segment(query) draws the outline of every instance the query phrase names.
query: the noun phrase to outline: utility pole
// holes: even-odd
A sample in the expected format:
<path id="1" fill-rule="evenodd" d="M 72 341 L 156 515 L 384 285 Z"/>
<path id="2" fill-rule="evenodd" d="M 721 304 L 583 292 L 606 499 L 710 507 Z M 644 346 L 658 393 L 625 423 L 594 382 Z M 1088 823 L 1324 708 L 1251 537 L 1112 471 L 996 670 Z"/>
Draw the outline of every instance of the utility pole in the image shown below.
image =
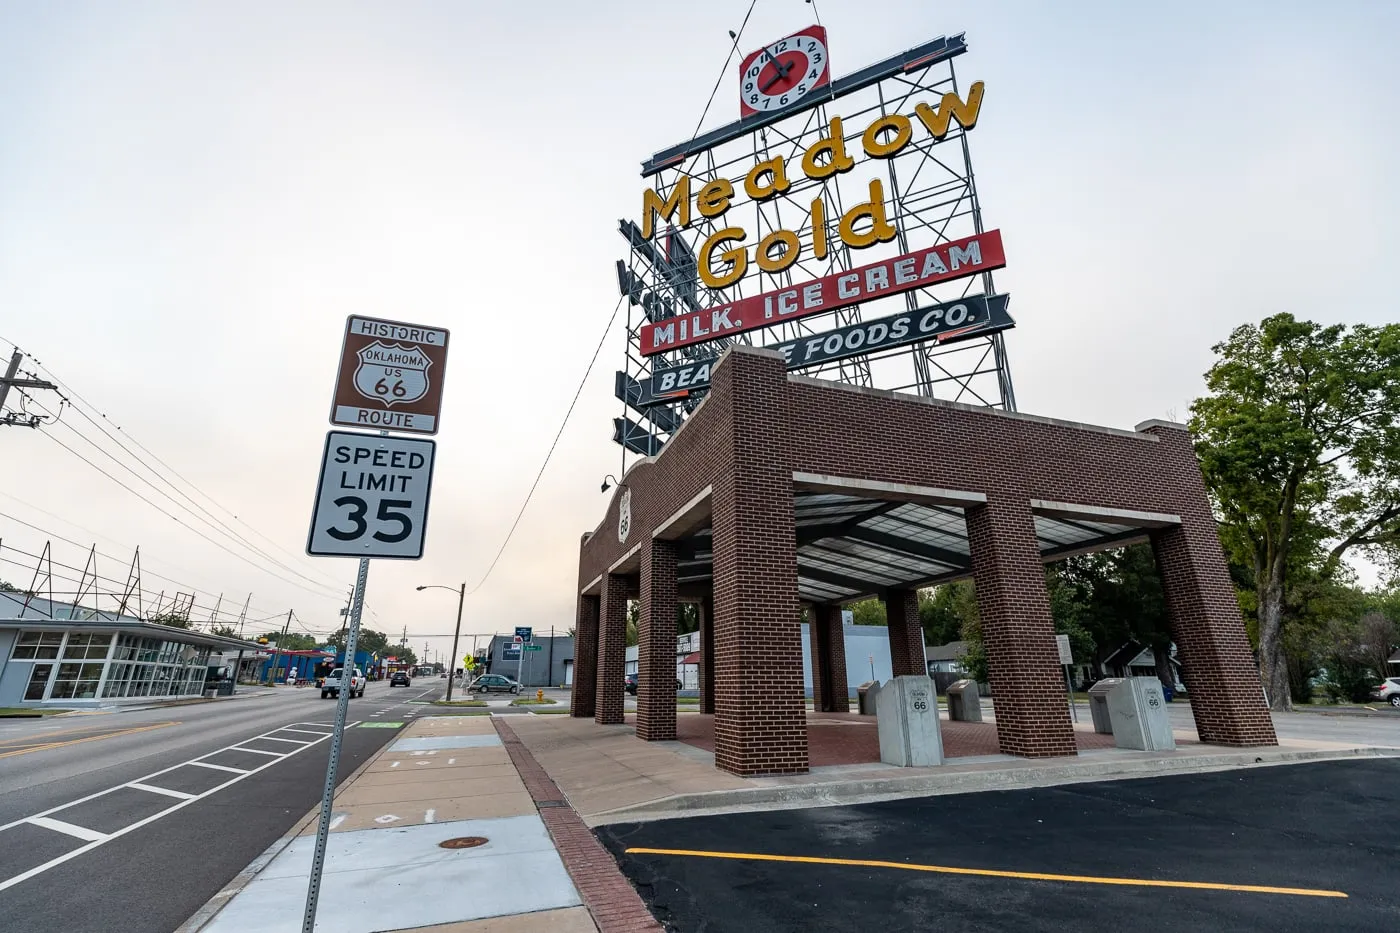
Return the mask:
<path id="1" fill-rule="evenodd" d="M 0 379 L 0 412 L 2 412 L 10 387 L 57 390 L 57 385 L 40 379 L 16 378 L 19 366 L 23 358 L 23 354 L 17 347 L 13 353 L 4 377 Z M 41 422 L 39 416 L 31 416 L 25 421 L 14 413 L 0 418 L 0 425 L 19 425 L 36 429 Z"/>
<path id="2" fill-rule="evenodd" d="M 269 685 L 275 684 L 275 673 L 282 654 L 282 646 L 287 636 L 293 612 L 290 608 L 288 614 L 282 635 L 277 644 L 273 661 L 269 671 Z"/>
<path id="3" fill-rule="evenodd" d="M 451 652 L 448 663 L 448 676 L 447 701 L 451 702 L 452 697 L 462 616 L 465 593 L 465 581 L 459 587 L 459 602 Z M 464 664 L 463 685 L 464 691 L 468 688 L 469 684 L 467 671 Z"/>

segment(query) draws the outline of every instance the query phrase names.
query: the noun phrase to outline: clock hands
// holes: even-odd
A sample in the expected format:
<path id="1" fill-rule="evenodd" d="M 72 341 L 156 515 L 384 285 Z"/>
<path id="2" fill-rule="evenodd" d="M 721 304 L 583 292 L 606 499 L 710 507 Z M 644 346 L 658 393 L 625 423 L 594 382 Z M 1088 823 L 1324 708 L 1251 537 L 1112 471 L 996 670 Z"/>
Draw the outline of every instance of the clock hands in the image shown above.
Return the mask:
<path id="1" fill-rule="evenodd" d="M 787 64 L 785 67 L 780 60 L 765 48 L 765 52 L 773 63 L 776 71 L 776 74 L 761 86 L 760 90 L 766 93 L 769 87 L 778 81 L 786 78 L 788 74 L 795 66 L 795 62 Z"/>

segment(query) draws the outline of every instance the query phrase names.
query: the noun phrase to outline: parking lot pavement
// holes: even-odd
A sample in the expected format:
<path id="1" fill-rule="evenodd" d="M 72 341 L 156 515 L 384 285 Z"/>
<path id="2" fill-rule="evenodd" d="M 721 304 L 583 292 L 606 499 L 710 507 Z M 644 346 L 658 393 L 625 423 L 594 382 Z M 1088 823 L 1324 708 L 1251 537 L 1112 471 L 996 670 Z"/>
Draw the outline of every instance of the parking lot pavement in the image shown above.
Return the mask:
<path id="1" fill-rule="evenodd" d="M 1131 929 L 1251 931 L 1390 929 L 1400 908 L 1400 891 L 1393 882 L 1400 841 L 1393 829 L 1400 806 L 1400 759 L 1372 759 L 883 802 L 856 806 L 738 814 L 602 826 L 597 833 L 667 929 L 713 933 L 875 929 L 893 931 L 939 928 L 962 931 L 1067 930 L 1085 933 Z"/>

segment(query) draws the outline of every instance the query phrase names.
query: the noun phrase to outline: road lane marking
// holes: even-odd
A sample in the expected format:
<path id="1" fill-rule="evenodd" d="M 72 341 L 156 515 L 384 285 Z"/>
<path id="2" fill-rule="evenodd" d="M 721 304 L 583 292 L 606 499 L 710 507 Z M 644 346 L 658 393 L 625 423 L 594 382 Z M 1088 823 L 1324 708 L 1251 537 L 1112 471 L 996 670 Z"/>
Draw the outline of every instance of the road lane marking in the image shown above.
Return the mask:
<path id="1" fill-rule="evenodd" d="M 186 763 L 189 765 L 239 774 L 245 774 L 252 773 L 247 769 L 241 769 L 195 760 Z"/>
<path id="2" fill-rule="evenodd" d="M 1137 886 L 1336 898 L 1348 898 L 1346 892 L 1316 889 L 1219 883 L 1054 874 L 916 864 L 886 861 L 745 853 L 636 847 L 625 849 L 626 853 L 788 863 L 885 868 L 934 873 L 1028 880 L 1123 886 Z"/>
<path id="3" fill-rule="evenodd" d="M 276 731 L 293 732 L 321 736 L 325 736 L 331 734 L 326 732 L 317 730 L 298 729 L 289 727 L 284 727 Z"/>
<path id="4" fill-rule="evenodd" d="M 53 748 L 66 747 L 71 745 L 145 732 L 180 724 L 175 721 L 130 728 L 114 732 L 55 742 L 46 741 L 54 733 L 44 736 L 44 744 L 40 744 L 33 747 L 21 747 L 8 751 L 0 752 L 0 759 L 26 754 Z M 85 727 L 89 729 L 96 727 Z"/>
<path id="5" fill-rule="evenodd" d="M 131 782 L 127 787 L 138 790 L 184 800 L 196 797 L 197 795 L 181 791 L 135 782 Z"/>
<path id="6" fill-rule="evenodd" d="M 33 817 L 28 820 L 31 824 L 62 833 L 78 838 L 90 843 L 103 841 L 108 838 L 106 834 L 70 823 L 45 817 Z"/>
<path id="7" fill-rule="evenodd" d="M 285 757 L 290 754 L 294 754 L 294 752 L 282 753 L 253 749 L 247 748 L 240 745 L 229 746 L 228 750 L 238 751 L 280 758 Z"/>
<path id="8" fill-rule="evenodd" d="M 314 743 L 302 740 L 282 738 L 270 735 L 262 737 L 266 740 L 282 742 L 300 745 L 305 745 L 312 744 Z"/>
<path id="9" fill-rule="evenodd" d="M 0 892 L 6 890 L 118 838 L 141 828 L 225 789 L 331 737 L 327 732 L 322 738 L 310 744 L 293 749 L 284 755 L 273 754 L 273 758 L 252 769 L 238 769 L 210 763 L 200 760 L 231 750 L 236 746 L 227 746 L 138 778 L 53 807 L 39 813 L 0 825 L 0 845 L 4 845 L 3 832 L 21 824 L 36 825 L 92 840 L 64 854 L 11 877 L 0 881 Z M 154 779 L 183 767 L 193 765 L 231 773 L 233 777 L 190 798 L 178 800 L 173 805 L 110 833 L 103 834 L 51 818 L 52 814 Z M 251 741 L 265 737 L 266 733 L 240 741 Z M 302 725 L 325 725 L 320 723 L 298 723 Z M 359 721 L 352 721 L 346 727 L 357 725 Z"/>

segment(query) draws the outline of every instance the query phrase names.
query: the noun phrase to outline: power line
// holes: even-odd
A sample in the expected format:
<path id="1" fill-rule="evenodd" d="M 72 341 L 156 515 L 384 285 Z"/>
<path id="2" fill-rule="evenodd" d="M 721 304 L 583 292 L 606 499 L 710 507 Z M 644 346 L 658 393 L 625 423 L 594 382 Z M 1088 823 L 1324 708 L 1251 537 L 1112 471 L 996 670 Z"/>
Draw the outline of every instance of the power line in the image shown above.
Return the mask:
<path id="1" fill-rule="evenodd" d="M 626 296 L 624 294 L 616 304 L 576 391 L 537 474 L 501 546 L 481 580 L 469 591 L 467 595 L 477 592 L 490 577 L 511 540 L 534 494 L 573 412 L 590 374 Z"/>
<path id="2" fill-rule="evenodd" d="M 692 135 L 692 139 L 698 136 L 700 129 L 707 114 L 724 79 L 733 56 L 744 30 L 755 7 L 757 0 L 752 1 L 737 33 L 731 33 L 732 39 L 731 47 L 725 61 L 700 118 Z"/>

